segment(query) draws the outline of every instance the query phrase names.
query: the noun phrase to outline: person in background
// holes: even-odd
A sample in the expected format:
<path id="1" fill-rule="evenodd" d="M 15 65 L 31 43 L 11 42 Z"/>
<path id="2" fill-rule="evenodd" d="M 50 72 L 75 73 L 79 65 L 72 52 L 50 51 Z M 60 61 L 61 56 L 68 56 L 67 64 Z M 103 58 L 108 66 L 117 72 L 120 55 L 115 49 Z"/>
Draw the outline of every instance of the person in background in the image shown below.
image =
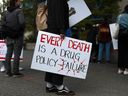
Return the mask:
<path id="1" fill-rule="evenodd" d="M 92 47 L 91 58 L 92 63 L 93 62 L 97 62 L 98 52 L 98 48 L 97 39 L 98 29 L 97 31 L 97 27 L 98 26 L 89 24 L 85 26 L 89 29 L 89 31 L 87 35 L 87 41 L 92 43 Z"/>
<path id="2" fill-rule="evenodd" d="M 105 56 L 106 54 L 105 58 L 107 63 L 110 63 L 110 53 L 111 39 L 110 31 L 108 21 L 106 17 L 101 23 L 99 26 L 98 39 L 99 46 L 98 57 L 98 63 L 101 63 L 102 61 L 103 53 L 105 47 Z"/>
<path id="3" fill-rule="evenodd" d="M 62 39 L 64 39 L 64 35 L 65 33 L 69 27 L 69 10 L 67 2 L 67 0 L 47 0 L 48 11 L 48 15 L 47 19 L 48 29 L 47 27 L 46 31 L 49 32 L 60 35 Z M 76 94 L 74 92 L 69 90 L 64 84 L 63 86 L 63 78 L 64 76 L 62 75 L 46 72 L 45 78 L 46 84 L 46 92 L 56 92 L 56 94 L 61 95 L 72 95 Z"/>
<path id="4" fill-rule="evenodd" d="M 20 7 L 21 1 L 19 0 L 10 0 L 9 3 L 9 7 L 7 7 L 7 12 L 5 12 L 4 18 L 2 22 L 3 22 L 3 26 L 5 26 L 11 30 L 16 30 L 12 32 L 18 32 L 17 35 L 12 34 L 17 37 L 13 38 L 15 37 L 9 37 L 13 35 L 10 35 L 8 34 L 6 38 L 6 42 L 7 50 L 5 62 L 6 74 L 6 76 L 20 77 L 24 75 L 23 74 L 19 72 L 19 64 L 20 56 L 23 45 L 23 37 L 25 26 L 24 14 L 23 13 L 21 8 Z M 14 51 L 14 59 L 13 64 L 13 68 L 12 70 L 11 61 L 12 54 Z"/>
<path id="5" fill-rule="evenodd" d="M 74 27 L 72 29 L 72 38 L 79 39 L 79 32 L 78 28 Z"/>
<path id="6" fill-rule="evenodd" d="M 72 28 L 68 28 L 70 29 L 67 29 L 66 34 L 65 33 L 66 37 L 72 37 Z"/>
<path id="7" fill-rule="evenodd" d="M 117 23 L 119 24 L 119 28 L 118 41 L 118 74 L 122 74 L 123 72 L 124 75 L 128 75 L 128 5 L 127 4 L 124 8 L 124 10 L 118 17 Z M 122 34 L 126 32 L 127 34 Z"/>

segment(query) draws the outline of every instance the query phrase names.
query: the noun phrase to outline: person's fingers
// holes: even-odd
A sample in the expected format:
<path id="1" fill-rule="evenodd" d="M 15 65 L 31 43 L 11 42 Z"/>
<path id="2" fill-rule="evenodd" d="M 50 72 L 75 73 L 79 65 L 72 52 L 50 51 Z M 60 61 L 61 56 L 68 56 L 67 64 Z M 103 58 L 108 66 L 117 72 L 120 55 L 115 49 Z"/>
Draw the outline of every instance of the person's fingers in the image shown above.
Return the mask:
<path id="1" fill-rule="evenodd" d="M 65 35 L 64 34 L 60 34 L 61 39 L 64 39 L 65 37 Z"/>

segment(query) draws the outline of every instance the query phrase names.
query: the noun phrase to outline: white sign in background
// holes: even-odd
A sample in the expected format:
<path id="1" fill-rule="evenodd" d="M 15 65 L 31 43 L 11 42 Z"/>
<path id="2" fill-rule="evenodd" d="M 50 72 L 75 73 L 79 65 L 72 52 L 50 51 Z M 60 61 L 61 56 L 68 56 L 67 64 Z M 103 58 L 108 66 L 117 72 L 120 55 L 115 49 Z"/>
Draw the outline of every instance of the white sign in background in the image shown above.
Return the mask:
<path id="1" fill-rule="evenodd" d="M 72 12 L 75 14 L 73 14 L 69 17 L 69 21 L 70 25 L 69 23 L 70 27 L 71 27 L 78 23 L 87 17 L 91 15 L 91 12 L 87 6 L 84 0 L 69 0 L 68 2 L 69 6 L 69 10 L 72 9 L 76 12 Z"/>
<path id="2" fill-rule="evenodd" d="M 113 38 L 113 35 L 117 28 L 116 23 L 112 23 L 114 24 L 109 24 L 110 30 L 112 41 L 113 46 L 114 50 L 117 50 L 118 48 L 118 40 Z"/>
<path id="3" fill-rule="evenodd" d="M 6 56 L 7 50 L 6 44 L 4 40 L 0 40 L 0 61 L 4 61 Z M 23 59 L 23 50 L 22 50 L 20 58 L 21 62 Z M 13 62 L 14 56 L 14 54 L 11 59 Z"/>
<path id="4" fill-rule="evenodd" d="M 66 36 L 64 40 L 60 39 L 60 36 L 58 35 L 53 34 L 42 31 L 39 31 L 37 39 L 36 44 L 32 61 L 31 68 L 34 69 L 49 72 L 64 75 L 79 78 L 85 79 L 86 77 L 88 67 L 89 63 L 90 56 L 92 45 L 92 44 L 88 42 L 75 39 L 67 37 Z"/>

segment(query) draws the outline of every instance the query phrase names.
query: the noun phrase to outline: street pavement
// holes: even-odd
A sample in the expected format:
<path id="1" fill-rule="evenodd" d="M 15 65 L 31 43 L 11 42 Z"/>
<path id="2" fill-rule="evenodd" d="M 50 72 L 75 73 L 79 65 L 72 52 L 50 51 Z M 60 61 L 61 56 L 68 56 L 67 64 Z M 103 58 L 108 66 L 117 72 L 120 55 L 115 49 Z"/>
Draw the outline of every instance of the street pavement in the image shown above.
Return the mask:
<path id="1" fill-rule="evenodd" d="M 117 74 L 117 64 L 113 62 L 112 64 L 107 64 L 103 63 L 99 64 L 95 63 L 90 63 L 86 79 L 80 79 L 69 77 L 65 77 L 64 80 L 64 84 L 68 86 L 68 88 L 76 92 L 76 95 L 74 96 L 128 96 L 128 76 L 121 75 Z M 24 75 L 24 77 L 20 78 L 7 77 L 3 76 L 5 75 L 4 73 L 0 73 L 0 96 L 58 96 L 54 93 L 46 93 L 45 90 L 45 84 L 44 80 L 45 72 L 38 71 L 36 70 L 30 69 L 33 52 L 33 50 L 25 50 L 24 53 L 24 58 L 22 64 L 21 62 L 21 67 L 25 68 L 23 69 L 25 70 L 21 71 Z"/>

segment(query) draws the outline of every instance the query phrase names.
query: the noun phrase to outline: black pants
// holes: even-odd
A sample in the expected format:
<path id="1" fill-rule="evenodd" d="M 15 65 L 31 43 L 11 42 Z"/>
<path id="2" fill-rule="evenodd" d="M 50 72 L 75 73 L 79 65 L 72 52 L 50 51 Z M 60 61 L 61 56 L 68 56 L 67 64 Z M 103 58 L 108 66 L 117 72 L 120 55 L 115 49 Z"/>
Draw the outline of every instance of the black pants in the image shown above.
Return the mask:
<path id="1" fill-rule="evenodd" d="M 122 37 L 120 33 L 119 32 L 118 41 L 118 68 L 121 68 L 123 70 L 126 68 L 128 68 L 128 38 L 126 38 Z"/>
<path id="2" fill-rule="evenodd" d="M 19 37 L 18 39 L 13 39 L 7 38 L 7 45 L 6 43 L 7 47 L 7 50 L 5 62 L 5 66 L 7 73 L 9 73 L 13 72 L 15 74 L 19 73 L 19 66 L 20 56 L 23 45 L 23 37 Z M 13 69 L 12 68 L 11 63 L 11 59 L 13 52 L 14 54 Z"/>
<path id="3" fill-rule="evenodd" d="M 51 83 L 55 85 L 62 85 L 63 83 L 63 77 L 65 76 L 62 75 L 51 73 L 46 72 L 45 77 L 45 81 Z M 50 29 L 43 30 L 49 32 L 56 34 L 60 34 L 61 32 L 60 31 L 62 30 L 58 29 L 54 28 L 55 29 L 52 28 L 48 28 Z"/>
<path id="4" fill-rule="evenodd" d="M 45 79 L 45 81 L 51 83 L 55 85 L 62 85 L 63 83 L 63 75 L 60 75 L 46 72 Z"/>

